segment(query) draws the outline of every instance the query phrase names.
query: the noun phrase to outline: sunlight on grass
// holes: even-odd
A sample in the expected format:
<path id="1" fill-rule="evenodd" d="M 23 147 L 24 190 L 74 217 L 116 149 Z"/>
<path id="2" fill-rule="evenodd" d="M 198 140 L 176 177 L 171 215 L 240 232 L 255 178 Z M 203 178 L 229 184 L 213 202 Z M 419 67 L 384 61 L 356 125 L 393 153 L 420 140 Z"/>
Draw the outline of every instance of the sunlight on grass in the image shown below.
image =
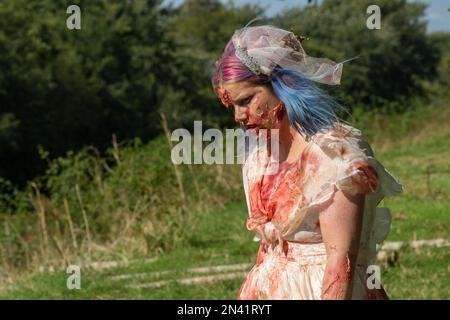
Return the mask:
<path id="1" fill-rule="evenodd" d="M 62 270 L 50 273 L 35 273 L 21 275 L 12 283 L 4 284 L 0 291 L 0 298 L 7 299 L 235 299 L 243 278 L 191 285 L 172 283 L 159 288 L 134 288 L 129 285 L 150 283 L 155 281 L 179 279 L 193 276 L 187 272 L 188 268 L 236 264 L 254 264 L 259 243 L 252 240 L 254 235 L 245 228 L 247 210 L 243 193 L 233 200 L 196 213 L 187 232 L 175 247 L 160 253 L 154 261 L 133 263 L 126 266 L 99 271 L 88 269 L 82 271 L 82 290 L 68 290 L 66 286 L 67 274 Z M 384 199 L 380 205 L 390 208 L 393 218 L 388 241 L 408 241 L 418 239 L 450 238 L 449 192 L 450 186 L 450 126 L 439 114 L 439 109 L 433 109 L 427 117 L 435 122 L 419 127 L 415 116 L 411 116 L 410 130 L 398 136 L 392 128 L 383 133 L 374 134 L 373 144 L 376 158 L 405 185 L 405 193 L 401 196 Z M 399 259 L 396 265 L 382 269 L 382 281 L 391 299 L 450 299 L 450 274 L 449 266 L 450 254 L 448 248 L 429 248 L 413 249 L 405 246 L 399 253 Z M 238 170 L 233 170 L 232 181 L 239 181 Z M 441 107 L 443 117 L 449 113 L 444 103 Z M 124 280 L 113 280 L 118 275 L 126 275 Z"/>

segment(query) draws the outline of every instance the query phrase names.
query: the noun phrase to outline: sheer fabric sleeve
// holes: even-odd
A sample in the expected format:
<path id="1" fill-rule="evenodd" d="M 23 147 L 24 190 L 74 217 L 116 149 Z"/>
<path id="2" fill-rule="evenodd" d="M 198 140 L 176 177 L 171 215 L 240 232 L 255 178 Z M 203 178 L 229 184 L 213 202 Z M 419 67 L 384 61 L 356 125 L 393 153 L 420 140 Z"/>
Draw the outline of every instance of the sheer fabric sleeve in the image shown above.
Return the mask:
<path id="1" fill-rule="evenodd" d="M 365 195 L 365 201 L 362 232 L 361 237 L 361 262 L 368 263 L 374 263 L 376 252 L 376 245 L 384 240 L 389 233 L 391 222 L 390 210 L 386 208 L 377 208 L 379 202 L 386 196 L 398 195 L 404 191 L 404 187 L 375 157 L 372 149 L 360 130 L 343 124 L 340 130 L 323 133 L 316 135 L 314 141 L 316 145 L 321 170 L 315 179 L 317 183 L 312 183 L 309 191 L 311 195 L 310 206 L 319 211 L 331 204 L 335 193 L 340 190 L 345 194 L 355 195 L 359 193 Z"/>

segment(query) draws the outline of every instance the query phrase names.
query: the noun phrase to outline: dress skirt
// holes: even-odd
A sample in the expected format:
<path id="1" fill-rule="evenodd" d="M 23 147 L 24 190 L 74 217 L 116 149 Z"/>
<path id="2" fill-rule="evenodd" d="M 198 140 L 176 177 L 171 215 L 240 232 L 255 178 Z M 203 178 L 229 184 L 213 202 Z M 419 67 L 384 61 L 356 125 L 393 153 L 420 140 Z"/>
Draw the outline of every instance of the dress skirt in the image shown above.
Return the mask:
<path id="1" fill-rule="evenodd" d="M 283 241 L 283 244 L 269 245 L 262 241 L 260 247 L 256 263 L 247 275 L 245 280 L 240 289 L 236 299 L 243 300 L 321 300 L 322 283 L 327 261 L 327 255 L 324 243 L 300 243 L 287 241 Z M 367 267 L 363 265 L 357 265 L 353 275 L 352 299 L 379 299 L 383 300 L 389 299 L 381 284 L 380 288 L 369 289 L 367 283 Z"/>

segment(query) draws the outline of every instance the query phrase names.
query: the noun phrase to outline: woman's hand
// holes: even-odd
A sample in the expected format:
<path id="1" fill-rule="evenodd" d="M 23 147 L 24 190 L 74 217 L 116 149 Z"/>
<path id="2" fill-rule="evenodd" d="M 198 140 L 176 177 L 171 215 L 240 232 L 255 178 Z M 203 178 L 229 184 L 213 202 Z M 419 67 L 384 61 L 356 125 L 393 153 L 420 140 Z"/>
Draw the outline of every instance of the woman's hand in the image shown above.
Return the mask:
<path id="1" fill-rule="evenodd" d="M 321 299 L 351 299 L 352 291 L 352 280 L 358 252 L 362 225 L 362 221 L 364 206 L 364 194 L 358 194 L 354 196 L 346 195 L 341 191 L 337 191 L 334 196 L 333 202 L 328 208 L 321 212 L 319 218 L 323 240 L 327 249 L 327 263 L 323 279 L 322 288 Z"/>

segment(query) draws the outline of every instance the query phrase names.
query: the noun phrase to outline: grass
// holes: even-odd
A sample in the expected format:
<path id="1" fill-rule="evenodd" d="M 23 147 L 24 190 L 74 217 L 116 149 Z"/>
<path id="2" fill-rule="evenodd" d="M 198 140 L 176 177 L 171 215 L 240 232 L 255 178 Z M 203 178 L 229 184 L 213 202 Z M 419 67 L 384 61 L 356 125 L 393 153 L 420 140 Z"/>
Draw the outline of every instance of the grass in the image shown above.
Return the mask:
<path id="1" fill-rule="evenodd" d="M 66 284 L 68 275 L 62 269 L 55 272 L 36 273 L 22 277 L 15 282 L 10 290 L 6 290 L 0 293 L 0 299 L 150 299 L 234 299 L 244 278 L 199 285 L 183 285 L 173 284 L 157 289 L 142 289 L 128 288 L 127 284 L 139 284 L 157 280 L 166 280 L 186 277 L 188 268 L 203 266 L 212 266 L 222 264 L 253 263 L 258 246 L 257 242 L 252 241 L 252 236 L 245 228 L 245 209 L 241 201 L 229 204 L 223 209 L 208 213 L 204 213 L 198 220 L 198 224 L 193 233 L 187 240 L 186 245 L 158 258 L 153 262 L 144 262 L 101 272 L 90 270 L 82 271 L 81 290 L 68 290 Z M 155 277 L 150 276 L 131 280 L 111 280 L 113 275 L 149 273 L 163 270 L 173 270 L 174 274 Z"/>
<path id="2" fill-rule="evenodd" d="M 381 281 L 385 286 L 387 292 L 391 299 L 431 299 L 435 300 L 440 299 L 450 299 L 450 269 L 449 265 L 450 257 L 450 252 L 447 247 L 440 248 L 424 247 L 417 250 L 407 247 L 401 251 L 399 264 L 388 268 L 382 271 Z"/>
<path id="3" fill-rule="evenodd" d="M 115 268 L 106 271 L 82 270 L 80 290 L 68 290 L 66 284 L 68 275 L 63 271 L 30 274 L 17 280 L 11 288 L 0 293 L 0 299 L 172 299 L 234 299 L 244 278 L 197 285 L 182 285 L 174 283 L 160 288 L 129 288 L 129 284 L 140 284 L 158 280 L 166 280 L 183 278 L 189 276 L 186 270 L 193 267 L 254 262 L 258 243 L 253 241 L 250 233 L 246 232 L 243 224 L 245 208 L 240 201 L 229 205 L 223 209 L 203 216 L 187 245 L 159 258 L 152 262 L 139 262 L 126 267 Z M 382 281 L 391 299 L 450 299 L 448 288 L 450 284 L 449 270 L 450 253 L 448 248 L 423 248 L 416 250 L 407 247 L 400 252 L 399 264 L 382 269 Z M 112 280 L 111 276 L 147 273 L 146 275 L 132 279 Z M 173 270 L 173 274 L 157 276 L 152 276 L 152 271 Z M 405 240 L 409 239 L 409 234 L 405 231 L 402 235 L 393 238 Z M 426 238 L 435 237 L 430 228 Z M 431 216 L 430 221 L 438 223 L 439 219 Z M 394 220 L 394 228 L 399 223 Z"/>
<path id="4" fill-rule="evenodd" d="M 244 278 L 197 285 L 183 285 L 172 283 L 161 288 L 145 289 L 132 288 L 127 285 L 146 283 L 157 280 L 170 280 L 188 277 L 187 268 L 225 264 L 254 263 L 259 242 L 252 241 L 253 235 L 245 229 L 246 208 L 243 194 L 241 199 L 226 204 L 221 208 L 213 208 L 198 215 L 189 235 L 174 249 L 158 256 L 152 263 L 142 260 L 127 266 L 101 271 L 81 270 L 81 290 L 68 290 L 66 286 L 67 274 L 62 270 L 51 272 L 33 272 L 21 275 L 0 289 L 0 298 L 5 299 L 234 299 Z M 396 118 L 392 117 L 391 126 L 385 132 L 374 134 L 371 140 L 377 159 L 404 184 L 406 190 L 403 196 L 384 199 L 381 205 L 389 207 L 393 216 L 391 230 L 387 241 L 407 241 L 418 239 L 450 238 L 450 216 L 447 211 L 450 206 L 450 162 L 450 136 L 449 111 L 446 105 L 447 98 L 440 105 L 426 113 L 426 123 L 421 124 L 422 118 L 419 112 L 409 118 L 416 119 L 409 124 L 409 130 L 395 133 Z M 448 248 L 430 248 L 413 249 L 405 246 L 400 252 L 398 264 L 381 269 L 382 282 L 391 299 L 450 299 L 450 253 Z M 112 276 L 143 273 L 147 275 L 123 280 L 113 280 Z M 155 277 L 151 272 L 170 270 L 174 273 Z"/>
<path id="5" fill-rule="evenodd" d="M 437 137 L 430 136 L 419 144 L 408 145 L 386 151 L 381 158 L 385 166 L 399 178 L 404 185 L 406 190 L 403 196 L 384 199 L 384 204 L 392 210 L 394 220 L 388 240 L 404 240 L 442 238 L 449 238 L 450 217 L 448 211 L 450 200 L 448 190 L 450 190 L 450 164 L 448 160 L 450 156 L 450 134 Z M 429 171 L 427 175 L 427 167 Z"/>

